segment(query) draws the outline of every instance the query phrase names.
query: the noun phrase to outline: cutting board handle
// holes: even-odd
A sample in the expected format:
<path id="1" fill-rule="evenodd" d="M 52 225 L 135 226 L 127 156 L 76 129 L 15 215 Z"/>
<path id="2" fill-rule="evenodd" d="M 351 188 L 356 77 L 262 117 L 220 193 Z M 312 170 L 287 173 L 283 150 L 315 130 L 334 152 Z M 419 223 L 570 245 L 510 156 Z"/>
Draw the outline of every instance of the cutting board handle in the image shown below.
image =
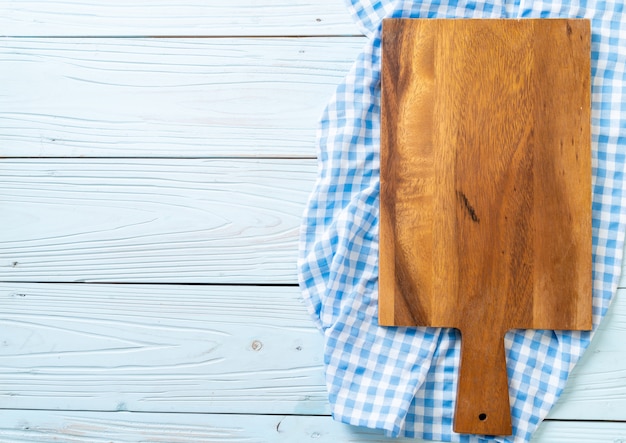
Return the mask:
<path id="1" fill-rule="evenodd" d="M 463 433 L 494 435 L 512 435 L 512 430 L 507 372 L 504 343 L 504 334 L 495 334 L 480 325 L 474 325 L 471 330 L 461 330 L 461 356 L 454 424 L 454 432 Z"/>

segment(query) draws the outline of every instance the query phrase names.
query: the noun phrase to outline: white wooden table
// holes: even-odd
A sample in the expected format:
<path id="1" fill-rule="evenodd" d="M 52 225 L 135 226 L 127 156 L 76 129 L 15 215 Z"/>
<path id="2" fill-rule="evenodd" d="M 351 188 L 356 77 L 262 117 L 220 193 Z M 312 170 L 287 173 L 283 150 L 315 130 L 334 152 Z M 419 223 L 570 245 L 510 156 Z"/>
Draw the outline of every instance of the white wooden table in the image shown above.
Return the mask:
<path id="1" fill-rule="evenodd" d="M 358 442 L 388 442 L 381 434 L 331 422 L 323 378 L 321 337 L 306 313 L 297 288 L 295 263 L 300 216 L 316 175 L 314 144 L 316 121 L 324 105 L 365 42 L 339 0 L 255 1 L 78 0 L 20 1 L 0 0 L 0 127 L 0 442 Z M 534 442 L 626 442 L 626 288 L 622 291 L 559 403 L 535 437 Z"/>

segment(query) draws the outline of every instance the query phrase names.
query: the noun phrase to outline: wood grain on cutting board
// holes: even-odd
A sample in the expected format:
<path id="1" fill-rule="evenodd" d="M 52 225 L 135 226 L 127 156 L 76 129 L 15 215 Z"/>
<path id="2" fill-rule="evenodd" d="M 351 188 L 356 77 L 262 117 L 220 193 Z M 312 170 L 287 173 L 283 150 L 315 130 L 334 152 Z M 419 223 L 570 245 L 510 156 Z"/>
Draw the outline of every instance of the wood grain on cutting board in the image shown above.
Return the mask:
<path id="1" fill-rule="evenodd" d="M 589 22 L 580 20 L 403 20 L 386 20 L 383 32 L 379 321 L 382 325 L 455 327 L 462 333 L 462 359 L 456 431 L 494 433 L 510 428 L 503 336 L 512 328 L 585 330 L 591 328 L 591 206 Z M 459 408 L 466 409 L 476 423 L 465 426 L 459 419 Z"/>

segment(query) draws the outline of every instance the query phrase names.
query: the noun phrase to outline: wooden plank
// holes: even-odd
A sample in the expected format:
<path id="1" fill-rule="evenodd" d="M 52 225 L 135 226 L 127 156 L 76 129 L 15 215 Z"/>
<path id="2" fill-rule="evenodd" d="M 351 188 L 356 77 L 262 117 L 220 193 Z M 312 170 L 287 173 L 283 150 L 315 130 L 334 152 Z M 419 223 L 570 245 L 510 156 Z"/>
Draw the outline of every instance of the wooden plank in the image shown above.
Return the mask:
<path id="1" fill-rule="evenodd" d="M 296 283 L 297 240 L 304 205 L 312 188 L 316 172 L 316 162 L 312 160 L 147 160 L 136 159 L 64 160 L 0 160 L 0 206 L 3 210 L 0 225 L 0 281 L 84 281 L 210 283 Z"/>
<path id="2" fill-rule="evenodd" d="M 324 35 L 337 34 L 342 35 L 359 33 L 342 2 L 330 0 L 315 1 L 303 0 L 284 2 L 277 0 L 266 0 L 259 2 L 252 0 L 233 0 L 226 2 L 209 2 L 198 0 L 191 0 L 181 3 L 156 0 L 111 0 L 72 0 L 66 1 L 22 0 L 18 2 L 2 0 L 0 4 L 0 28 L 5 36 L 128 36 L 180 35 L 184 36 L 209 35 L 213 36 L 268 35 Z"/>
<path id="3" fill-rule="evenodd" d="M 0 408 L 124 411 L 320 414 L 329 412 L 322 368 L 323 353 L 321 336 L 305 310 L 296 287 L 179 286 L 162 285 L 0 284 Z"/>
<path id="4" fill-rule="evenodd" d="M 313 157 L 317 121 L 326 103 L 349 68 L 364 43 L 364 38 L 335 38 L 181 39 L 1 39 L 0 56 L 0 150 L 2 157 L 165 157 L 268 156 Z"/>
<path id="5" fill-rule="evenodd" d="M 110 442 L 129 443 L 149 442 L 190 443 L 205 442 L 288 443 L 310 441 L 322 443 L 392 443 L 428 443 L 432 440 L 402 438 L 396 439 L 384 437 L 381 432 L 351 426 L 335 422 L 328 416 L 207 415 L 201 414 L 148 414 L 122 412 L 103 414 L 83 412 L 15 411 L 2 411 L 3 420 L 0 424 L 0 439 L 14 443 L 39 442 L 43 443 L 60 441 L 76 443 Z M 545 421 L 532 438 L 532 443 L 620 443 L 626 440 L 626 423 L 594 422 L 569 422 Z"/>
<path id="6" fill-rule="evenodd" d="M 7 409 L 47 409 L 156 412 L 204 412 L 300 414 L 328 414 L 329 410 L 322 366 L 323 337 L 315 328 L 300 300 L 298 287 L 263 287 L 164 285 L 36 284 L 3 283 L 0 287 L 0 407 Z M 577 420 L 626 420 L 626 344 L 623 337 L 626 326 L 626 290 L 622 289 L 589 350 L 575 370 L 560 401 L 550 415 L 554 419 Z"/>

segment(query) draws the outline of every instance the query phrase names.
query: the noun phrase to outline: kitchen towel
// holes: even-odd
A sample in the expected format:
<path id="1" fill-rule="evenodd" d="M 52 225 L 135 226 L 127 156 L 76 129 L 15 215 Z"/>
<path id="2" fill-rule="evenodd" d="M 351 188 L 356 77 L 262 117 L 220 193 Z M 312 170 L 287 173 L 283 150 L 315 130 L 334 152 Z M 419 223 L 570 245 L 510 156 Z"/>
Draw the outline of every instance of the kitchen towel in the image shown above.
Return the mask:
<path id="1" fill-rule="evenodd" d="M 306 208 L 300 234 L 299 279 L 306 305 L 324 335 L 324 358 L 328 391 L 333 417 L 341 422 L 385 430 L 388 435 L 461 442 L 527 442 L 558 398 L 573 367 L 589 343 L 594 332 L 526 330 L 510 331 L 505 340 L 513 422 L 513 435 L 506 438 L 455 434 L 452 429 L 461 338 L 454 330 L 430 328 L 390 328 L 377 326 L 379 171 L 381 24 L 383 18 L 587 18 L 591 20 L 592 40 L 592 129 L 593 323 L 595 332 L 616 291 L 621 268 L 626 220 L 626 194 L 624 179 L 626 147 L 626 15 L 623 0 L 517 0 L 475 1 L 465 0 L 383 1 L 349 0 L 348 9 L 368 40 L 362 52 L 332 97 L 322 116 L 317 135 L 318 177 Z"/>

